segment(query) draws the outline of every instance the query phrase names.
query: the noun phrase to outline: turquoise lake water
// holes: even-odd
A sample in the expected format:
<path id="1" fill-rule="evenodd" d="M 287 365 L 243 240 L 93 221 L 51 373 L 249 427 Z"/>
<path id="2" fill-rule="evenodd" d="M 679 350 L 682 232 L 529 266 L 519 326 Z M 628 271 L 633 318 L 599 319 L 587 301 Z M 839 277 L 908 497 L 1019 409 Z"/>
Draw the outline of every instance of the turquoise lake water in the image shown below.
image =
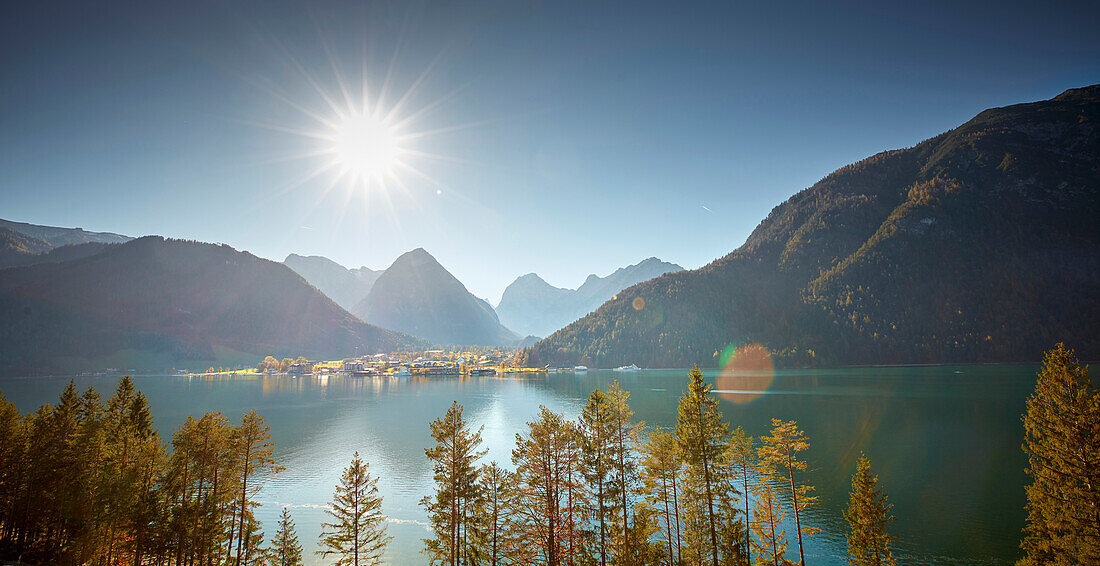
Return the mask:
<path id="1" fill-rule="evenodd" d="M 856 460 L 865 451 L 894 505 L 895 556 L 900 564 L 1008 564 L 1014 562 L 1024 516 L 1025 459 L 1020 449 L 1025 400 L 1034 387 L 1036 367 L 1013 365 L 956 366 L 780 370 L 773 374 L 718 379 L 725 417 L 754 436 L 766 433 L 772 417 L 797 421 L 811 441 L 805 482 L 815 485 L 821 504 L 809 511 L 808 523 L 823 530 L 807 540 L 807 564 L 845 565 L 843 513 Z M 150 401 L 163 440 L 167 441 L 187 415 L 217 410 L 235 420 L 252 407 L 266 417 L 276 444 L 275 458 L 287 470 L 264 479 L 258 515 L 270 535 L 283 505 L 292 512 L 310 564 L 323 563 L 313 555 L 326 504 L 342 470 L 358 450 L 378 477 L 393 542 L 388 551 L 388 563 L 398 565 L 426 564 L 420 541 L 428 534 L 419 500 L 434 490 L 424 448 L 430 445 L 428 422 L 442 415 L 454 399 L 464 406 L 466 418 L 481 427 L 489 456 L 508 466 L 514 437 L 543 405 L 575 418 L 590 391 L 618 379 L 631 394 L 631 405 L 638 419 L 664 427 L 675 426 L 677 400 L 686 382 L 687 370 L 647 370 L 625 373 L 602 371 L 498 379 L 494 377 L 381 380 L 354 378 L 249 377 L 210 379 L 169 376 L 137 376 L 134 380 Z M 0 391 L 24 412 L 55 400 L 70 378 L 2 378 Z M 118 377 L 77 377 L 78 388 L 93 386 L 107 397 Z"/>

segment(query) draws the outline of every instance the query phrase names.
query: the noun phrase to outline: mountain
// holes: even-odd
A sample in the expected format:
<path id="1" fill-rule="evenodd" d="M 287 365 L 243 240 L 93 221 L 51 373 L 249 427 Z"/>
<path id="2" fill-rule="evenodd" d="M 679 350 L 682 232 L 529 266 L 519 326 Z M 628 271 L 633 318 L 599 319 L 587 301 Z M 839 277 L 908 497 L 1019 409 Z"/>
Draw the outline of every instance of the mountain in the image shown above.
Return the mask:
<path id="1" fill-rule="evenodd" d="M 47 242 L 12 230 L 8 228 L 0 228 L 0 268 L 30 265 L 40 263 L 68 261 L 97 254 L 114 244 L 95 242 L 65 245 L 54 248 Z"/>
<path id="2" fill-rule="evenodd" d="M 37 255 L 50 250 L 52 246 L 47 242 L 7 228 L 0 228 L 0 267 L 19 264 Z"/>
<path id="3" fill-rule="evenodd" d="M 621 268 L 606 277 L 601 278 L 593 274 L 576 290 L 553 287 L 534 273 L 519 277 L 506 288 L 496 309 L 502 324 L 522 334 L 541 336 L 547 336 L 570 323 L 593 311 L 623 289 L 666 273 L 684 270 L 679 266 L 651 257 L 637 264 Z"/>
<path id="4" fill-rule="evenodd" d="M 64 228 L 31 224 L 0 219 L 0 228 L 5 228 L 48 243 L 52 247 L 58 247 L 68 245 L 90 243 L 102 243 L 108 244 L 129 242 L 132 237 L 111 233 L 85 231 L 81 228 Z"/>
<path id="5" fill-rule="evenodd" d="M 473 295 L 426 251 L 419 248 L 401 255 L 378 277 L 369 294 L 351 311 L 363 320 L 381 326 L 425 338 L 437 344 L 499 345 L 516 343 L 521 337 L 502 326 L 490 304 Z"/>
<path id="6" fill-rule="evenodd" d="M 964 125 L 906 149 L 884 152 L 840 169 L 773 209 L 740 248 L 700 269 L 670 274 L 629 288 L 591 314 L 538 343 L 528 353 L 531 363 L 582 363 L 602 367 L 631 363 L 652 367 L 718 365 L 738 346 L 760 343 L 781 365 L 807 365 L 1034 361 L 1057 342 L 1066 341 L 1084 360 L 1100 357 L 1100 85 L 1066 91 L 1052 100 L 985 110 Z"/>
<path id="7" fill-rule="evenodd" d="M 0 373 L 21 375 L 70 372 L 111 366 L 161 369 L 170 366 L 203 367 L 222 364 L 253 363 L 262 355 L 332 357 L 425 345 L 417 339 L 363 323 L 338 306 L 286 267 L 225 246 L 150 237 L 110 246 L 96 255 L 58 263 L 46 263 L 0 270 L 0 359 L 4 360 Z"/>
<path id="8" fill-rule="evenodd" d="M 303 256 L 291 254 L 282 262 L 300 275 L 307 281 L 346 310 L 351 310 L 366 297 L 374 283 L 382 272 L 363 267 L 351 270 L 323 256 Z"/>

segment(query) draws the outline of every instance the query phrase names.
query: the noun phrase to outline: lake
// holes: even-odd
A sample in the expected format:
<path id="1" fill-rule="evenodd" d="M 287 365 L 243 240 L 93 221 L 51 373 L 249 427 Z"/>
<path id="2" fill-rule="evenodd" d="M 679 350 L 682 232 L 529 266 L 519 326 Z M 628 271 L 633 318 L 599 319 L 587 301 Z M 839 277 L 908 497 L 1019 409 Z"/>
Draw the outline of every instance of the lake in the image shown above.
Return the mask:
<path id="1" fill-rule="evenodd" d="M 1021 416 L 1036 379 L 1034 366 L 1006 365 L 778 370 L 772 375 L 751 375 L 718 380 L 725 417 L 755 437 L 768 431 L 771 417 L 797 421 L 812 443 L 805 454 L 811 467 L 802 477 L 816 488 L 821 504 L 810 510 L 807 522 L 823 530 L 806 541 L 808 564 L 846 565 L 843 512 L 859 452 L 866 452 L 894 507 L 895 556 L 900 564 L 1008 564 L 1014 562 L 1025 515 Z M 265 479 L 258 516 L 270 536 L 283 505 L 291 510 L 310 565 L 322 563 L 313 555 L 324 512 L 342 470 L 357 449 L 369 464 L 371 474 L 378 476 L 392 540 L 387 563 L 397 565 L 426 564 L 421 541 L 428 533 L 419 500 L 434 490 L 424 450 L 431 442 L 427 422 L 444 414 L 454 399 L 464 406 L 466 419 L 483 428 L 488 457 L 510 466 L 511 445 L 541 404 L 575 418 L 590 391 L 618 379 L 631 394 L 631 405 L 638 419 L 664 427 L 675 426 L 677 401 L 686 382 L 687 370 L 647 370 L 638 372 L 591 371 L 586 374 L 553 374 L 501 379 L 493 377 L 381 380 L 354 378 L 241 377 L 214 379 L 143 375 L 134 379 L 150 401 L 162 439 L 167 441 L 186 415 L 218 410 L 236 421 L 243 411 L 254 408 L 265 416 L 276 444 L 275 458 L 287 470 Z M 0 391 L 26 413 L 56 398 L 70 378 L 2 378 Z M 76 377 L 78 388 L 92 386 L 108 397 L 118 377 Z"/>

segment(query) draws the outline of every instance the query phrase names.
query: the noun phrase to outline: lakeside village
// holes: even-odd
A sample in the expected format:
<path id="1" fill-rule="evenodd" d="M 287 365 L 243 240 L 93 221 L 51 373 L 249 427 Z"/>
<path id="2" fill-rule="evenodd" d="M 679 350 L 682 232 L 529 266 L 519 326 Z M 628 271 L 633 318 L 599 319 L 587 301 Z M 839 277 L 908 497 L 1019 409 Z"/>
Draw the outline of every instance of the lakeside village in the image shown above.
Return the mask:
<path id="1" fill-rule="evenodd" d="M 250 368 L 241 366 L 235 369 L 210 367 L 206 372 L 197 373 L 186 370 L 176 370 L 176 375 L 211 376 L 233 374 L 308 376 L 338 375 L 357 377 L 458 376 L 494 376 L 512 374 L 543 373 L 568 373 L 587 372 L 588 368 L 582 365 L 566 367 L 526 367 L 521 364 L 521 351 L 504 349 L 458 350 L 437 349 L 412 352 L 381 353 L 332 361 L 312 361 L 303 357 L 278 359 L 269 355 L 255 367 Z M 615 371 L 637 371 L 641 369 L 635 365 L 617 367 Z"/>

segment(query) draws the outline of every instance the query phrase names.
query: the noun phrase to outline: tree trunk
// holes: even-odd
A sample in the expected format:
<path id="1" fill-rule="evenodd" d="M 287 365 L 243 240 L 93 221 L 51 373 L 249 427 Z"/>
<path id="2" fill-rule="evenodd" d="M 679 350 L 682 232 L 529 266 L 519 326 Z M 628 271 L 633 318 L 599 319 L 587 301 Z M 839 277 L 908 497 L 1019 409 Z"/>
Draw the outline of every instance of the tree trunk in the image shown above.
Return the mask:
<path id="1" fill-rule="evenodd" d="M 793 459 L 788 446 L 788 466 L 791 490 L 792 490 L 792 506 L 795 514 L 797 535 L 798 539 L 800 560 L 800 565 L 805 566 L 802 535 L 800 524 L 800 515 L 798 507 L 797 493 L 795 489 L 793 474 L 793 465 L 791 461 Z"/>
<path id="2" fill-rule="evenodd" d="M 716 527 L 714 517 L 712 488 L 711 484 L 706 440 L 703 436 L 703 425 L 702 402 L 699 403 L 699 428 L 701 439 L 701 454 L 704 470 L 704 478 L 707 497 L 708 511 L 708 517 L 710 529 L 710 535 L 712 546 L 712 566 L 718 566 Z"/>
<path id="3" fill-rule="evenodd" d="M 241 557 L 244 540 L 247 536 L 244 531 L 244 524 L 247 500 L 247 485 L 251 455 L 252 441 L 250 436 L 246 441 L 245 453 L 243 462 L 242 485 L 240 501 L 237 553 L 235 560 L 235 565 L 239 566 Z M 230 539 L 230 546 L 232 546 L 232 533 Z M 246 434 L 251 434 L 251 432 L 246 431 Z"/>

